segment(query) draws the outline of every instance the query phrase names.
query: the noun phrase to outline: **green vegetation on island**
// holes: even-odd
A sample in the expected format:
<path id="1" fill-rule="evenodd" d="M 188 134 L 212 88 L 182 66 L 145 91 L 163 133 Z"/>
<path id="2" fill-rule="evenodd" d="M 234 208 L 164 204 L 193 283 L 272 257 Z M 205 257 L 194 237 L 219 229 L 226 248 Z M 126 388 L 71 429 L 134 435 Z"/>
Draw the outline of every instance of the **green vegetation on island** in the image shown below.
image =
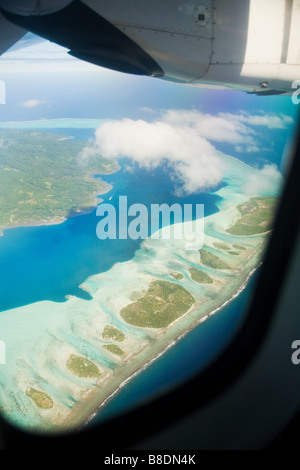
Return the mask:
<path id="1" fill-rule="evenodd" d="M 191 268 L 189 271 L 191 276 L 191 279 L 196 282 L 199 283 L 208 284 L 212 284 L 214 281 L 210 276 L 201 270 L 195 268 Z"/>
<path id="2" fill-rule="evenodd" d="M 215 248 L 222 250 L 228 251 L 229 249 L 230 251 L 230 247 L 224 243 L 220 242 L 214 242 L 213 244 Z"/>
<path id="3" fill-rule="evenodd" d="M 67 362 L 67 368 L 75 375 L 81 378 L 97 378 L 101 376 L 101 374 L 97 366 L 87 358 L 81 356 L 77 356 L 73 354 L 71 354 Z"/>
<path id="4" fill-rule="evenodd" d="M 174 273 L 173 271 L 170 275 L 173 279 L 178 280 L 183 280 L 184 278 L 183 274 L 179 272 L 174 271 Z"/>
<path id="5" fill-rule="evenodd" d="M 106 325 L 103 331 L 102 336 L 104 338 L 102 339 L 115 341 L 122 342 L 125 340 L 125 336 L 120 330 L 115 327 L 108 325 Z"/>
<path id="6" fill-rule="evenodd" d="M 271 230 L 277 199 L 276 197 L 267 196 L 265 197 L 253 197 L 248 201 L 238 206 L 241 216 L 233 226 L 226 231 L 232 235 L 239 236 L 248 236 L 265 233 Z"/>
<path id="7" fill-rule="evenodd" d="M 51 409 L 53 406 L 53 401 L 51 397 L 47 394 L 34 388 L 30 387 L 26 389 L 26 395 L 33 400 L 37 407 L 41 409 Z"/>
<path id="8" fill-rule="evenodd" d="M 81 211 L 88 210 L 95 205 L 95 195 L 105 191 L 107 184 L 100 180 L 92 177 L 96 174 L 106 174 L 117 170 L 116 162 L 91 153 L 88 159 L 83 157 L 83 149 L 87 146 L 87 142 L 70 139 L 64 139 L 60 136 L 41 131 L 23 130 L 8 130 L 0 129 L 0 226 L 36 223 L 45 223 L 71 216 Z"/>
<path id="9" fill-rule="evenodd" d="M 238 250 L 246 250 L 246 248 L 240 245 L 234 244 L 233 247 L 234 248 Z"/>
<path id="10" fill-rule="evenodd" d="M 238 256 L 239 254 L 239 252 L 233 250 L 229 250 L 231 251 L 228 251 L 228 254 L 235 256 Z"/>
<path id="11" fill-rule="evenodd" d="M 124 351 L 117 345 L 111 344 L 107 345 L 104 345 L 103 348 L 114 354 L 119 356 L 123 356 L 124 355 Z"/>
<path id="12" fill-rule="evenodd" d="M 177 284 L 164 281 L 152 281 L 146 294 L 137 301 L 127 306 L 121 310 L 120 314 L 123 320 L 131 325 L 139 327 L 160 328 L 166 327 L 186 313 L 196 301 L 189 292 L 181 286 Z"/>
<path id="13" fill-rule="evenodd" d="M 200 252 L 201 260 L 202 264 L 210 268 L 223 270 L 224 269 L 231 269 L 231 267 L 226 263 L 220 259 L 220 258 L 209 251 L 205 249 L 201 249 Z"/>

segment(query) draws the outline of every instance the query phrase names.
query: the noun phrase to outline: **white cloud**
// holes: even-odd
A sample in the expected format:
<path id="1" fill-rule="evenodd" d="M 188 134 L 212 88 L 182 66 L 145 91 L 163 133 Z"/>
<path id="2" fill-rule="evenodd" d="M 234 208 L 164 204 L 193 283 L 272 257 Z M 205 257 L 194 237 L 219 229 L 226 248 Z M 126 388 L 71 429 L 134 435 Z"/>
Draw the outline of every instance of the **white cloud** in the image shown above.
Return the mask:
<path id="1" fill-rule="evenodd" d="M 22 103 L 22 106 L 26 108 L 34 108 L 48 103 L 47 102 L 46 100 L 31 99 L 33 100 L 29 100 Z"/>
<path id="2" fill-rule="evenodd" d="M 159 166 L 162 162 L 166 161 L 178 179 L 181 185 L 181 190 L 187 193 L 191 193 L 216 186 L 223 178 L 223 164 L 217 153 L 216 149 L 193 128 L 183 125 L 174 125 L 161 121 L 156 121 L 149 123 L 142 120 L 135 121 L 128 119 L 123 120 L 104 123 L 96 132 L 96 147 L 103 156 L 109 158 L 117 158 L 128 157 L 142 166 L 148 168 Z"/>
<path id="3" fill-rule="evenodd" d="M 77 158 L 77 162 L 79 166 L 86 166 L 90 160 L 94 157 L 97 152 L 97 146 L 95 145 L 90 141 L 89 140 L 89 145 L 88 145 L 84 148 L 82 150 L 78 155 Z"/>
<path id="4" fill-rule="evenodd" d="M 158 114 L 158 111 L 150 107 L 144 106 L 145 107 L 140 107 L 139 109 L 141 112 L 149 114 L 154 115 Z"/>
<path id="5" fill-rule="evenodd" d="M 192 111 L 185 111 L 169 110 L 162 113 L 162 120 L 175 124 L 185 124 L 197 130 L 199 135 L 211 141 L 235 145 L 236 151 L 240 152 L 253 153 L 261 151 L 258 141 L 258 135 L 259 127 L 265 127 L 269 129 L 285 129 L 289 125 L 293 123 L 293 119 L 289 116 L 282 114 L 278 115 L 270 114 L 260 114 L 252 115 L 242 112 L 236 114 L 228 113 L 219 113 L 215 115 L 202 113 L 196 110 Z"/>
<path id="6" fill-rule="evenodd" d="M 248 126 L 240 122 L 238 115 L 224 114 L 220 113 L 216 115 L 207 114 L 196 111 L 187 111 L 167 110 L 161 118 L 165 121 L 177 125 L 187 125 L 196 130 L 200 136 L 213 141 L 234 144 L 246 144 L 250 145 L 255 143 L 255 132 Z"/>
<path id="7" fill-rule="evenodd" d="M 275 164 L 266 164 L 263 168 L 252 173 L 248 178 L 248 180 L 243 188 L 246 195 L 261 194 L 271 194 L 278 191 L 283 181 L 282 175 Z"/>
<path id="8" fill-rule="evenodd" d="M 255 153 L 260 151 L 260 149 L 257 145 L 253 144 L 255 145 L 250 145 L 242 147 L 244 146 L 240 145 L 236 146 L 235 147 L 236 152 Z"/>
<path id="9" fill-rule="evenodd" d="M 128 157 L 139 165 L 148 168 L 157 167 L 165 161 L 179 184 L 178 192 L 193 193 L 212 188 L 220 183 L 224 175 L 224 166 L 212 142 L 227 143 L 233 145 L 237 151 L 251 153 L 260 152 L 259 134 L 250 126 L 274 128 L 281 128 L 289 124 L 290 120 L 288 116 L 256 115 L 252 116 L 245 113 L 234 114 L 226 113 L 220 113 L 216 115 L 205 114 L 195 110 L 191 111 L 179 110 L 168 110 L 162 112 L 159 117 L 153 116 L 152 121 L 124 119 L 119 121 L 107 121 L 96 130 L 94 146 L 90 144 L 79 156 L 80 163 L 85 163 L 97 152 L 108 158 L 119 158 Z M 249 183 L 250 193 L 273 187 L 274 182 L 279 182 L 281 176 L 277 168 L 273 165 L 267 165 L 261 170 L 257 170 Z"/>
<path id="10" fill-rule="evenodd" d="M 289 125 L 293 123 L 293 118 L 289 116 L 281 114 L 279 115 L 270 114 L 258 115 L 251 115 L 241 114 L 239 118 L 241 122 L 256 126 L 264 126 L 270 129 L 285 129 Z"/>

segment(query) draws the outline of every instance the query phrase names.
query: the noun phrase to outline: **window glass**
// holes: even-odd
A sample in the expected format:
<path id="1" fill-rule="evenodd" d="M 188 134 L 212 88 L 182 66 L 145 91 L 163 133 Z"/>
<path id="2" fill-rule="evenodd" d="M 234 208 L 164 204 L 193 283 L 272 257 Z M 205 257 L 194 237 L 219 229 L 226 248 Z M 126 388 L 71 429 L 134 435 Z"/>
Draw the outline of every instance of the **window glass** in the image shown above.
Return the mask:
<path id="1" fill-rule="evenodd" d="M 5 418 L 20 427 L 42 431 L 59 431 L 101 421 L 179 383 L 201 370 L 226 347 L 241 322 L 252 295 L 269 237 L 288 164 L 297 110 L 290 96 L 258 96 L 235 91 L 206 89 L 171 83 L 152 78 L 131 76 L 99 68 L 69 57 L 64 49 L 29 34 L 0 58 L 2 104 L 0 108 L 0 266 L 0 409 Z"/>

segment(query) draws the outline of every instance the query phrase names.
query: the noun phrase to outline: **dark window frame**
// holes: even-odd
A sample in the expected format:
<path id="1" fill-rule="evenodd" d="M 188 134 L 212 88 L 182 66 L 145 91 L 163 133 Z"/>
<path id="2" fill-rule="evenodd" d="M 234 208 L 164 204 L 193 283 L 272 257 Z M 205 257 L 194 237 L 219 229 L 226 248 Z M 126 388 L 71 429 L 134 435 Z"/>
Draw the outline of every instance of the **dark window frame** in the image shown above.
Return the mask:
<path id="1" fill-rule="evenodd" d="M 125 449 L 133 446 L 143 439 L 147 438 L 199 410 L 221 394 L 236 381 L 244 369 L 258 353 L 273 319 L 274 313 L 289 266 L 300 229 L 299 211 L 295 201 L 300 201 L 300 120 L 295 127 L 295 137 L 296 143 L 278 207 L 273 230 L 264 257 L 254 295 L 243 323 L 226 349 L 205 369 L 170 392 L 155 398 L 140 406 L 93 427 L 75 432 L 50 435 L 38 434 L 21 430 L 2 420 L 2 436 L 6 449 L 64 449 L 77 447 L 81 449 L 89 448 L 108 449 Z M 174 403 L 181 403 L 176 408 L 176 413 L 174 413 Z"/>

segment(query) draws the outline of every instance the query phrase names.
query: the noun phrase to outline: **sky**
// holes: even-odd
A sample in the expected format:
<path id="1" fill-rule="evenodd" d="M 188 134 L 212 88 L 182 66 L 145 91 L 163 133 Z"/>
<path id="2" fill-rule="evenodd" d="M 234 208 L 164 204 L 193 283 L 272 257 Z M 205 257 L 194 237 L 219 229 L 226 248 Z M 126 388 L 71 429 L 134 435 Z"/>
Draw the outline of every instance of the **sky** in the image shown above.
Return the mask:
<path id="1" fill-rule="evenodd" d="M 282 168 L 282 155 L 288 153 L 298 112 L 297 105 L 293 104 L 290 97 L 275 96 L 259 97 L 236 91 L 204 89 L 188 85 L 176 84 L 153 78 L 133 76 L 109 70 L 72 58 L 64 48 L 29 34 L 0 58 L 0 80 L 6 84 L 6 105 L 0 105 L 0 121 L 20 121 L 65 118 L 89 118 L 109 120 L 96 131 L 94 145 L 87 148 L 80 157 L 83 162 L 99 149 L 104 156 L 115 158 L 129 157 L 141 166 L 157 168 L 163 161 L 167 163 L 179 182 L 178 192 L 191 193 L 216 186 L 222 179 L 224 170 L 217 151 L 222 151 L 260 168 L 262 177 L 262 184 L 267 184 L 267 180 L 280 177 L 279 172 Z"/>

